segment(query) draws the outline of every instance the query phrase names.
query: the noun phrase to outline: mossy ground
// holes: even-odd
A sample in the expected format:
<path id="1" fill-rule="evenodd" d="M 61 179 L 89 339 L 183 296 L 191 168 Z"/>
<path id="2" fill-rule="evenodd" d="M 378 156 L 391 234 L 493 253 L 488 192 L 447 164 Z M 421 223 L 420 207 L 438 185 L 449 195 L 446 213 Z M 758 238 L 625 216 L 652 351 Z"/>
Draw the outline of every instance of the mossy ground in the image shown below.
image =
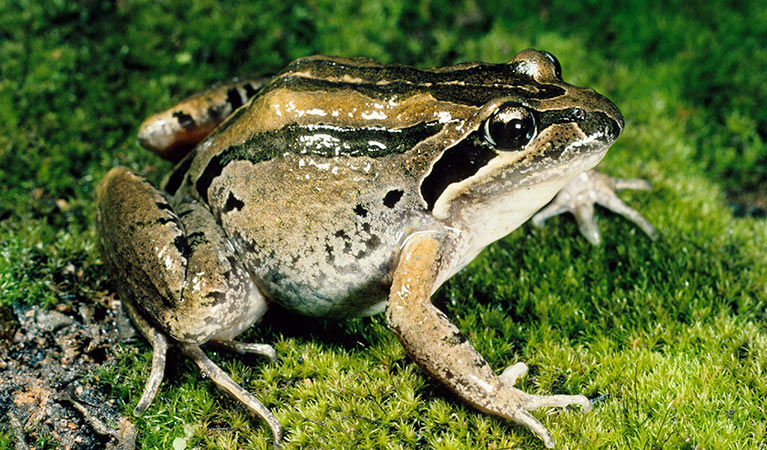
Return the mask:
<path id="1" fill-rule="evenodd" d="M 675 1 L 653 6 L 642 1 L 624 2 L 392 1 L 360 4 L 344 0 L 319 0 L 299 4 L 277 0 L 164 2 L 136 0 L 110 2 L 53 0 L 46 2 L 8 0 L 0 3 L 0 303 L 5 321 L 14 302 L 45 306 L 92 301 L 98 293 L 112 290 L 96 249 L 93 227 L 95 183 L 112 165 L 123 164 L 157 181 L 170 166 L 138 147 L 134 132 L 143 118 L 207 84 L 239 74 L 272 72 L 296 57 L 319 53 L 366 57 L 428 67 L 467 60 L 504 61 L 528 46 L 557 54 L 567 82 L 597 89 L 618 104 L 626 118 L 626 131 L 599 167 L 612 175 L 650 179 L 654 190 L 621 195 L 656 225 L 662 237 L 653 243 L 628 222 L 600 210 L 604 245 L 594 248 L 578 235 L 572 218 L 552 219 L 542 231 L 526 226 L 492 246 L 438 292 L 434 298 L 497 371 L 520 359 L 532 366 L 522 388 L 535 393 L 583 393 L 603 399 L 592 412 L 537 412 L 562 448 L 639 449 L 750 449 L 767 447 L 767 225 L 764 216 L 767 205 L 767 82 L 767 11 L 761 1 Z M 213 359 L 275 412 L 287 430 L 286 448 L 543 448 L 528 430 L 466 408 L 414 365 L 379 317 L 333 323 L 275 313 L 268 323 L 248 332 L 245 339 L 273 343 L 280 355 L 277 363 L 214 352 Z M 184 358 L 173 358 L 159 397 L 138 423 L 140 448 L 258 448 L 270 447 L 268 429 L 214 387 Z M 114 362 L 96 375 L 128 414 L 140 395 L 151 357 L 144 341 L 114 348 Z M 10 428 L 0 424 L 0 449 L 13 446 Z M 37 448 L 54 448 L 56 442 L 47 437 L 37 440 Z"/>

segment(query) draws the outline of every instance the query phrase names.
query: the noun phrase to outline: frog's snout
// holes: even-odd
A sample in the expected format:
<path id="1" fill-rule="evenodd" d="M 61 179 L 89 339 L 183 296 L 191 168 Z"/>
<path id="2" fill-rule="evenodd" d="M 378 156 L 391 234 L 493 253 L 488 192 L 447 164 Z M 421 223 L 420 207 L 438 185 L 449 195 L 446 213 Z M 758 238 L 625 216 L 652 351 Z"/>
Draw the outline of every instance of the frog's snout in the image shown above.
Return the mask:
<path id="1" fill-rule="evenodd" d="M 591 98 L 590 107 L 577 119 L 582 130 L 589 136 L 601 136 L 603 140 L 608 141 L 608 144 L 614 142 L 620 135 L 624 127 L 624 120 L 621 112 L 615 104 L 605 97 L 590 89 L 588 89 Z"/>
<path id="2" fill-rule="evenodd" d="M 610 124 L 609 123 L 610 133 L 615 141 L 621 134 L 625 124 L 622 114 L 618 107 L 608 99 L 604 97 L 605 109 L 605 113 L 608 118 L 612 120 Z"/>

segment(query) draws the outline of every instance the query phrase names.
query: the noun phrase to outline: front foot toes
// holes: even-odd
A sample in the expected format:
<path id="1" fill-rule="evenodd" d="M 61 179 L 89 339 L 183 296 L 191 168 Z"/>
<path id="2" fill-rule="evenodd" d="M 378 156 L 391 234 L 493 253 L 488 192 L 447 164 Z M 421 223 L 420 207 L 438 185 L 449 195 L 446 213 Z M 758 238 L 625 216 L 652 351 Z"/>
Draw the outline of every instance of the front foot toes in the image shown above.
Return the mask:
<path id="1" fill-rule="evenodd" d="M 616 190 L 631 189 L 647 190 L 651 187 L 648 182 L 638 179 L 619 179 L 591 170 L 580 175 L 565 186 L 550 203 L 536 214 L 532 219 L 533 225 L 541 227 L 548 218 L 568 211 L 574 215 L 580 231 L 588 241 L 595 245 L 599 245 L 601 241 L 601 236 L 594 218 L 594 205 L 598 204 L 610 210 L 623 216 L 637 225 L 653 240 L 657 239 L 657 233 L 652 225 L 637 211 L 626 204 L 616 195 Z"/>

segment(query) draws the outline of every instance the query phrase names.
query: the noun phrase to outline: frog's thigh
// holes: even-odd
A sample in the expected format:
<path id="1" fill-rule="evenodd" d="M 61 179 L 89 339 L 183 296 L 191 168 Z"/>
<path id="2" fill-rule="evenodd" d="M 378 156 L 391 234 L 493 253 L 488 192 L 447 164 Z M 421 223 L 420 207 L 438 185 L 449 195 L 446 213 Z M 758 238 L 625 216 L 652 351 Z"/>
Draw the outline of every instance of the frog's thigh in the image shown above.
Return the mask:
<path id="1" fill-rule="evenodd" d="M 268 78 L 237 78 L 213 86 L 187 98 L 165 111 L 153 115 L 144 121 L 139 129 L 138 137 L 141 144 L 165 159 L 178 161 L 192 148 L 209 134 L 227 117 L 240 107 L 249 101 L 268 80 Z"/>
<path id="2" fill-rule="evenodd" d="M 445 315 L 430 303 L 430 298 L 439 265 L 440 241 L 426 234 L 418 234 L 410 237 L 407 241 L 398 262 L 386 311 L 387 323 L 399 338 L 410 355 L 423 369 L 457 394 L 461 399 L 485 412 L 501 416 L 528 427 L 543 440 L 547 447 L 552 448 L 555 442 L 543 425 L 527 412 L 542 406 L 556 406 L 563 407 L 573 404 L 579 404 L 590 410 L 590 402 L 586 397 L 578 395 L 568 396 L 537 396 L 528 394 L 512 386 L 514 376 L 502 379 L 495 375 L 489 365 Z"/>
<path id="3" fill-rule="evenodd" d="M 136 412 L 140 413 L 151 401 L 161 380 L 165 354 L 168 344 L 166 333 L 178 341 L 184 353 L 191 357 L 217 385 L 234 396 L 267 421 L 278 441 L 281 434 L 280 425 L 271 413 L 254 397 L 234 382 L 202 353 L 198 345 L 211 340 L 227 343 L 265 313 L 267 304 L 236 257 L 234 250 L 209 212 L 196 200 L 182 201 L 176 213 L 163 194 L 143 179 L 123 168 L 115 168 L 108 173 L 98 188 L 98 217 L 99 235 L 105 261 L 117 279 L 118 289 L 130 315 L 155 349 L 152 373 Z"/>
<path id="4" fill-rule="evenodd" d="M 212 216 L 201 204 L 194 200 L 182 201 L 176 213 L 163 194 L 143 179 L 123 168 L 116 168 L 109 172 L 99 187 L 99 219 L 101 243 L 121 287 L 121 293 L 136 304 L 137 309 L 177 341 L 197 345 L 212 340 L 230 340 L 260 318 L 267 309 L 267 304 L 246 271 L 238 261 L 233 248 Z"/>

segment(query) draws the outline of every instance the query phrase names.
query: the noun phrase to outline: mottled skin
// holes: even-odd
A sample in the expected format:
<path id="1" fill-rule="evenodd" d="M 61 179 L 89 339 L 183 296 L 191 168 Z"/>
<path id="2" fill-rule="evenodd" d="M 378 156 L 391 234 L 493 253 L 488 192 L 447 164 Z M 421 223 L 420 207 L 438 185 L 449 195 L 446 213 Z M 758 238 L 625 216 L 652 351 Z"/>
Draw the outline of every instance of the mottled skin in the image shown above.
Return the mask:
<path id="1" fill-rule="evenodd" d="M 532 396 L 513 388 L 513 375 L 498 377 L 450 321 L 428 301 L 431 294 L 448 278 L 471 261 L 485 246 L 511 232 L 545 204 L 573 178 L 596 165 L 623 128 L 623 117 L 614 105 L 596 92 L 563 83 L 558 62 L 549 54 L 526 49 L 507 64 L 470 63 L 428 71 L 367 61 L 320 57 L 298 59 L 253 95 L 234 98 L 228 85 L 197 96 L 146 122 L 139 134 L 174 143 L 203 133 L 188 121 L 210 128 L 210 105 L 200 99 L 228 100 L 234 113 L 189 153 L 164 180 L 162 192 L 123 168 L 112 169 L 99 186 L 99 234 L 104 257 L 130 313 L 156 350 L 153 371 L 136 412 L 146 409 L 160 384 L 167 345 L 176 345 L 222 388 L 242 401 L 269 423 L 279 443 L 281 426 L 266 408 L 205 357 L 198 345 L 212 341 L 238 351 L 275 355 L 270 346 L 238 343 L 232 339 L 262 316 L 271 301 L 302 314 L 320 317 L 357 317 L 385 311 L 388 323 L 418 365 L 477 408 L 528 426 L 552 448 L 552 436 L 527 411 L 543 406 L 591 405 L 584 396 Z M 162 136 L 164 127 L 179 135 L 170 140 Z M 184 123 L 168 124 L 169 117 L 183 118 Z M 253 96 L 246 105 L 236 110 L 237 103 Z"/>

